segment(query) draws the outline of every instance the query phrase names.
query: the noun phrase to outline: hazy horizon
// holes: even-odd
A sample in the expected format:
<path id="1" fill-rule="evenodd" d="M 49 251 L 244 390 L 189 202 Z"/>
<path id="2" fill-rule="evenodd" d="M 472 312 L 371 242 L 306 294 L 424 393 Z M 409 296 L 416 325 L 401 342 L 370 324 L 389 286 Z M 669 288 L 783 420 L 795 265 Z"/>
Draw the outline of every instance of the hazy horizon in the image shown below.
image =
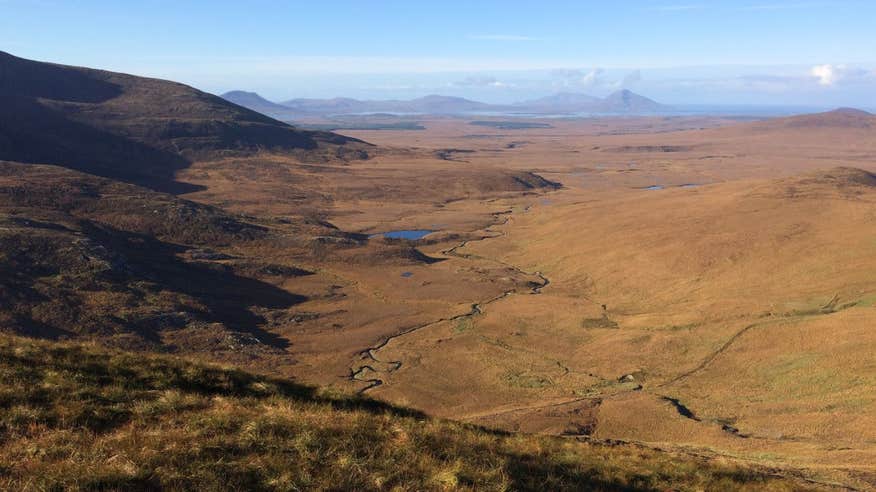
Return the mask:
<path id="1" fill-rule="evenodd" d="M 876 17 L 876 6 L 864 1 L 816 2 L 769 0 L 696 2 L 642 1 L 619 5 L 546 2 L 537 9 L 520 2 L 445 3 L 439 6 L 386 2 L 374 6 L 340 1 L 333 10 L 306 4 L 287 6 L 264 0 L 244 5 L 228 1 L 178 5 L 164 0 L 132 5 L 93 0 L 71 5 L 51 0 L 1 0 L 0 5 L 0 49 L 18 56 L 66 64 L 89 66 L 179 81 L 219 95 L 230 90 L 254 91 L 273 101 L 301 98 L 409 99 L 431 94 L 453 95 L 490 103 L 509 103 L 561 92 L 574 92 L 602 96 L 624 87 L 665 104 L 688 105 L 852 106 L 870 108 L 876 95 L 876 38 L 871 33 L 870 19 Z M 81 26 L 96 26 L 84 37 Z"/>

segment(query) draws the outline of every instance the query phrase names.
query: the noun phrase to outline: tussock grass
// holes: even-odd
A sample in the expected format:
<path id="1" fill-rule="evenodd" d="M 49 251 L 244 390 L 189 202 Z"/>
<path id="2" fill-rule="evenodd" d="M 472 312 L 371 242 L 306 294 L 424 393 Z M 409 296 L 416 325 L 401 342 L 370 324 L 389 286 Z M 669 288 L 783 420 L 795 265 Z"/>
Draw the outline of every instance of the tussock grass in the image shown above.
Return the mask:
<path id="1" fill-rule="evenodd" d="M 505 434 L 431 418 L 417 412 L 358 397 L 338 395 L 283 380 L 267 378 L 236 370 L 190 363 L 177 358 L 110 351 L 95 346 L 37 341 L 0 335 L 0 490 L 445 490 L 468 489 L 488 490 L 749 489 L 792 490 L 798 485 L 749 469 L 625 446 L 598 445 L 556 438 Z"/>
<path id="2" fill-rule="evenodd" d="M 583 320 L 581 324 L 582 328 L 589 329 L 618 329 L 618 323 L 608 318 L 607 315 L 599 318 L 588 318 Z"/>

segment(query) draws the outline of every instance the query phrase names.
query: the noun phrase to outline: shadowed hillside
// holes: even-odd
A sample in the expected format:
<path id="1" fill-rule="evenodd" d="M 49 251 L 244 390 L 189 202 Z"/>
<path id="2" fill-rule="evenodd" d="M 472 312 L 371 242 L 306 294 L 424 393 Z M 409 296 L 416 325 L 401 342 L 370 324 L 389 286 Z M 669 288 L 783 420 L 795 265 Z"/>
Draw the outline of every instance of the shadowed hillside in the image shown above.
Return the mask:
<path id="1" fill-rule="evenodd" d="M 303 131 L 211 95 L 178 83 L 90 69 L 31 61 L 0 53 L 0 159 L 22 162 L 56 164 L 91 173 L 171 192 L 192 191 L 192 187 L 174 182 L 175 172 L 188 166 L 192 160 L 268 150 L 297 153 L 327 152 L 331 156 L 360 158 L 365 156 L 365 144 L 357 140 L 326 132 Z"/>
<path id="2" fill-rule="evenodd" d="M 168 330 L 204 338 L 251 337 L 259 349 L 287 343 L 256 327 L 264 321 L 253 309 L 285 309 L 306 299 L 252 277 L 262 270 L 292 278 L 310 273 L 286 266 L 261 264 L 258 257 L 246 261 L 211 249 L 237 245 L 242 249 L 253 243 L 263 245 L 272 240 L 272 230 L 225 211 L 131 185 L 51 166 L 0 162 L 0 330 L 50 338 L 84 336 L 97 337 L 119 346 L 159 348 L 166 345 L 160 334 Z M 285 227 L 304 242 L 314 235 L 342 240 L 348 237 L 328 224 L 287 223 Z M 293 240 L 285 240 L 282 247 L 287 253 L 303 249 Z M 190 350 L 205 344 L 191 337 L 185 343 Z"/>

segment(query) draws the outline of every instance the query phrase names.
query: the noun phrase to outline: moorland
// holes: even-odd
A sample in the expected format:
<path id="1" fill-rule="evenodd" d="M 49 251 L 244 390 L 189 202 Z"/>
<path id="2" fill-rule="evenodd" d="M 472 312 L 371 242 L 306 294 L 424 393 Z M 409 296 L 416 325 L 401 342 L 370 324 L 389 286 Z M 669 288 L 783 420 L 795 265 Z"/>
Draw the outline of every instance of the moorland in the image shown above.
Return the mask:
<path id="1" fill-rule="evenodd" d="M 855 109 L 759 120 L 701 116 L 637 116 L 563 119 L 417 116 L 417 130 L 401 124 L 411 119 L 381 115 L 381 129 L 302 130 L 182 84 L 26 60 L 0 53 L 0 327 L 3 331 L 2 386 L 0 480 L 9 486 L 195 486 L 184 477 L 224 476 L 243 487 L 327 487 L 341 479 L 356 488 L 537 488 L 543 479 L 555 480 L 556 488 L 819 488 L 876 486 L 876 438 L 873 408 L 876 241 L 876 116 Z M 424 231 L 417 239 L 386 237 L 389 231 Z M 396 462 L 412 463 L 409 470 L 391 471 Z"/>

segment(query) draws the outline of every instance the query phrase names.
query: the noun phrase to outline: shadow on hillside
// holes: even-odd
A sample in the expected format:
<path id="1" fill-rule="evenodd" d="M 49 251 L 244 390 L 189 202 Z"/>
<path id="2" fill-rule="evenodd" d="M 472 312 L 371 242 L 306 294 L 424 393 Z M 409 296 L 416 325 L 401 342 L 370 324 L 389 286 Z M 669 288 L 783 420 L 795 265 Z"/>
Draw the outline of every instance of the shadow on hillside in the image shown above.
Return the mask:
<path id="1" fill-rule="evenodd" d="M 83 103 L 96 103 L 103 102 L 118 96 L 123 92 L 117 84 L 95 78 L 73 67 L 62 66 L 19 58 L 0 51 L 0 90 L 4 94 L 20 97 L 41 98 Z"/>
<path id="2" fill-rule="evenodd" d="M 124 90 L 118 85 L 76 68 L 43 63 L 19 58 L 0 52 L 0 120 L 0 160 L 42 164 L 54 164 L 167 192 L 178 193 L 197 191 L 202 188 L 175 181 L 173 177 L 176 171 L 188 167 L 190 163 L 178 155 L 151 147 L 124 137 L 112 134 L 73 120 L 64 114 L 65 110 L 72 114 L 82 113 L 87 117 L 88 109 L 85 105 L 102 103 L 122 95 Z M 63 104 L 64 110 L 50 107 Z"/>
<path id="3" fill-rule="evenodd" d="M 190 296 L 207 309 L 199 315 L 208 320 L 220 322 L 233 330 L 251 334 L 262 342 L 277 348 L 285 348 L 289 344 L 287 340 L 257 327 L 266 320 L 251 311 L 252 307 L 275 309 L 286 309 L 307 300 L 305 296 L 293 294 L 262 281 L 237 275 L 226 265 L 183 261 L 177 255 L 187 250 L 187 247 L 163 242 L 149 236 L 121 231 L 107 227 L 85 223 L 82 231 L 91 239 L 124 257 L 126 263 L 122 268 L 130 272 L 127 276 L 139 277 L 152 281 L 163 289 Z"/>
<path id="4" fill-rule="evenodd" d="M 14 349 L 14 344 L 0 344 L 0 355 L 5 365 L 16 365 L 33 368 L 45 368 L 81 375 L 78 379 L 82 384 L 117 385 L 132 391 L 177 390 L 209 397 L 268 398 L 281 397 L 301 402 L 324 404 L 338 410 L 358 410 L 381 414 L 389 413 L 401 417 L 424 419 L 428 416 L 416 410 L 400 407 L 384 402 L 356 396 L 344 397 L 322 396 L 316 387 L 293 382 L 287 379 L 262 376 L 236 369 L 230 369 L 187 362 L 181 359 L 143 357 L 136 353 L 92 352 L 84 346 L 73 344 L 51 345 L 47 342 L 36 342 L 46 344 L 46 355 L 32 356 L 23 355 Z"/>
<path id="5" fill-rule="evenodd" d="M 51 340 L 63 340 L 73 338 L 76 334 L 70 331 L 66 330 L 23 316 L 14 316 L 15 324 L 20 332 L 26 333 L 30 337 Z"/>
<path id="6" fill-rule="evenodd" d="M 42 104 L 33 98 L 0 96 L 0 154 L 0 160 L 5 160 L 37 164 L 53 164 L 88 173 L 134 184 L 169 193 L 180 194 L 202 190 L 204 187 L 179 182 L 174 179 L 175 173 L 190 166 L 190 162 L 178 154 L 166 151 L 71 120 L 61 112 Z"/>
<path id="7" fill-rule="evenodd" d="M 629 477 L 623 482 L 601 476 L 600 468 L 578 469 L 568 464 L 557 461 L 557 455 L 550 456 L 542 454 L 507 454 L 505 470 L 511 481 L 510 490 L 527 491 L 541 491 L 545 490 L 560 491 L 639 491 L 654 490 L 654 486 L 646 485 L 651 481 L 647 475 L 633 476 L 632 482 L 642 482 L 641 486 L 629 485 Z"/>

